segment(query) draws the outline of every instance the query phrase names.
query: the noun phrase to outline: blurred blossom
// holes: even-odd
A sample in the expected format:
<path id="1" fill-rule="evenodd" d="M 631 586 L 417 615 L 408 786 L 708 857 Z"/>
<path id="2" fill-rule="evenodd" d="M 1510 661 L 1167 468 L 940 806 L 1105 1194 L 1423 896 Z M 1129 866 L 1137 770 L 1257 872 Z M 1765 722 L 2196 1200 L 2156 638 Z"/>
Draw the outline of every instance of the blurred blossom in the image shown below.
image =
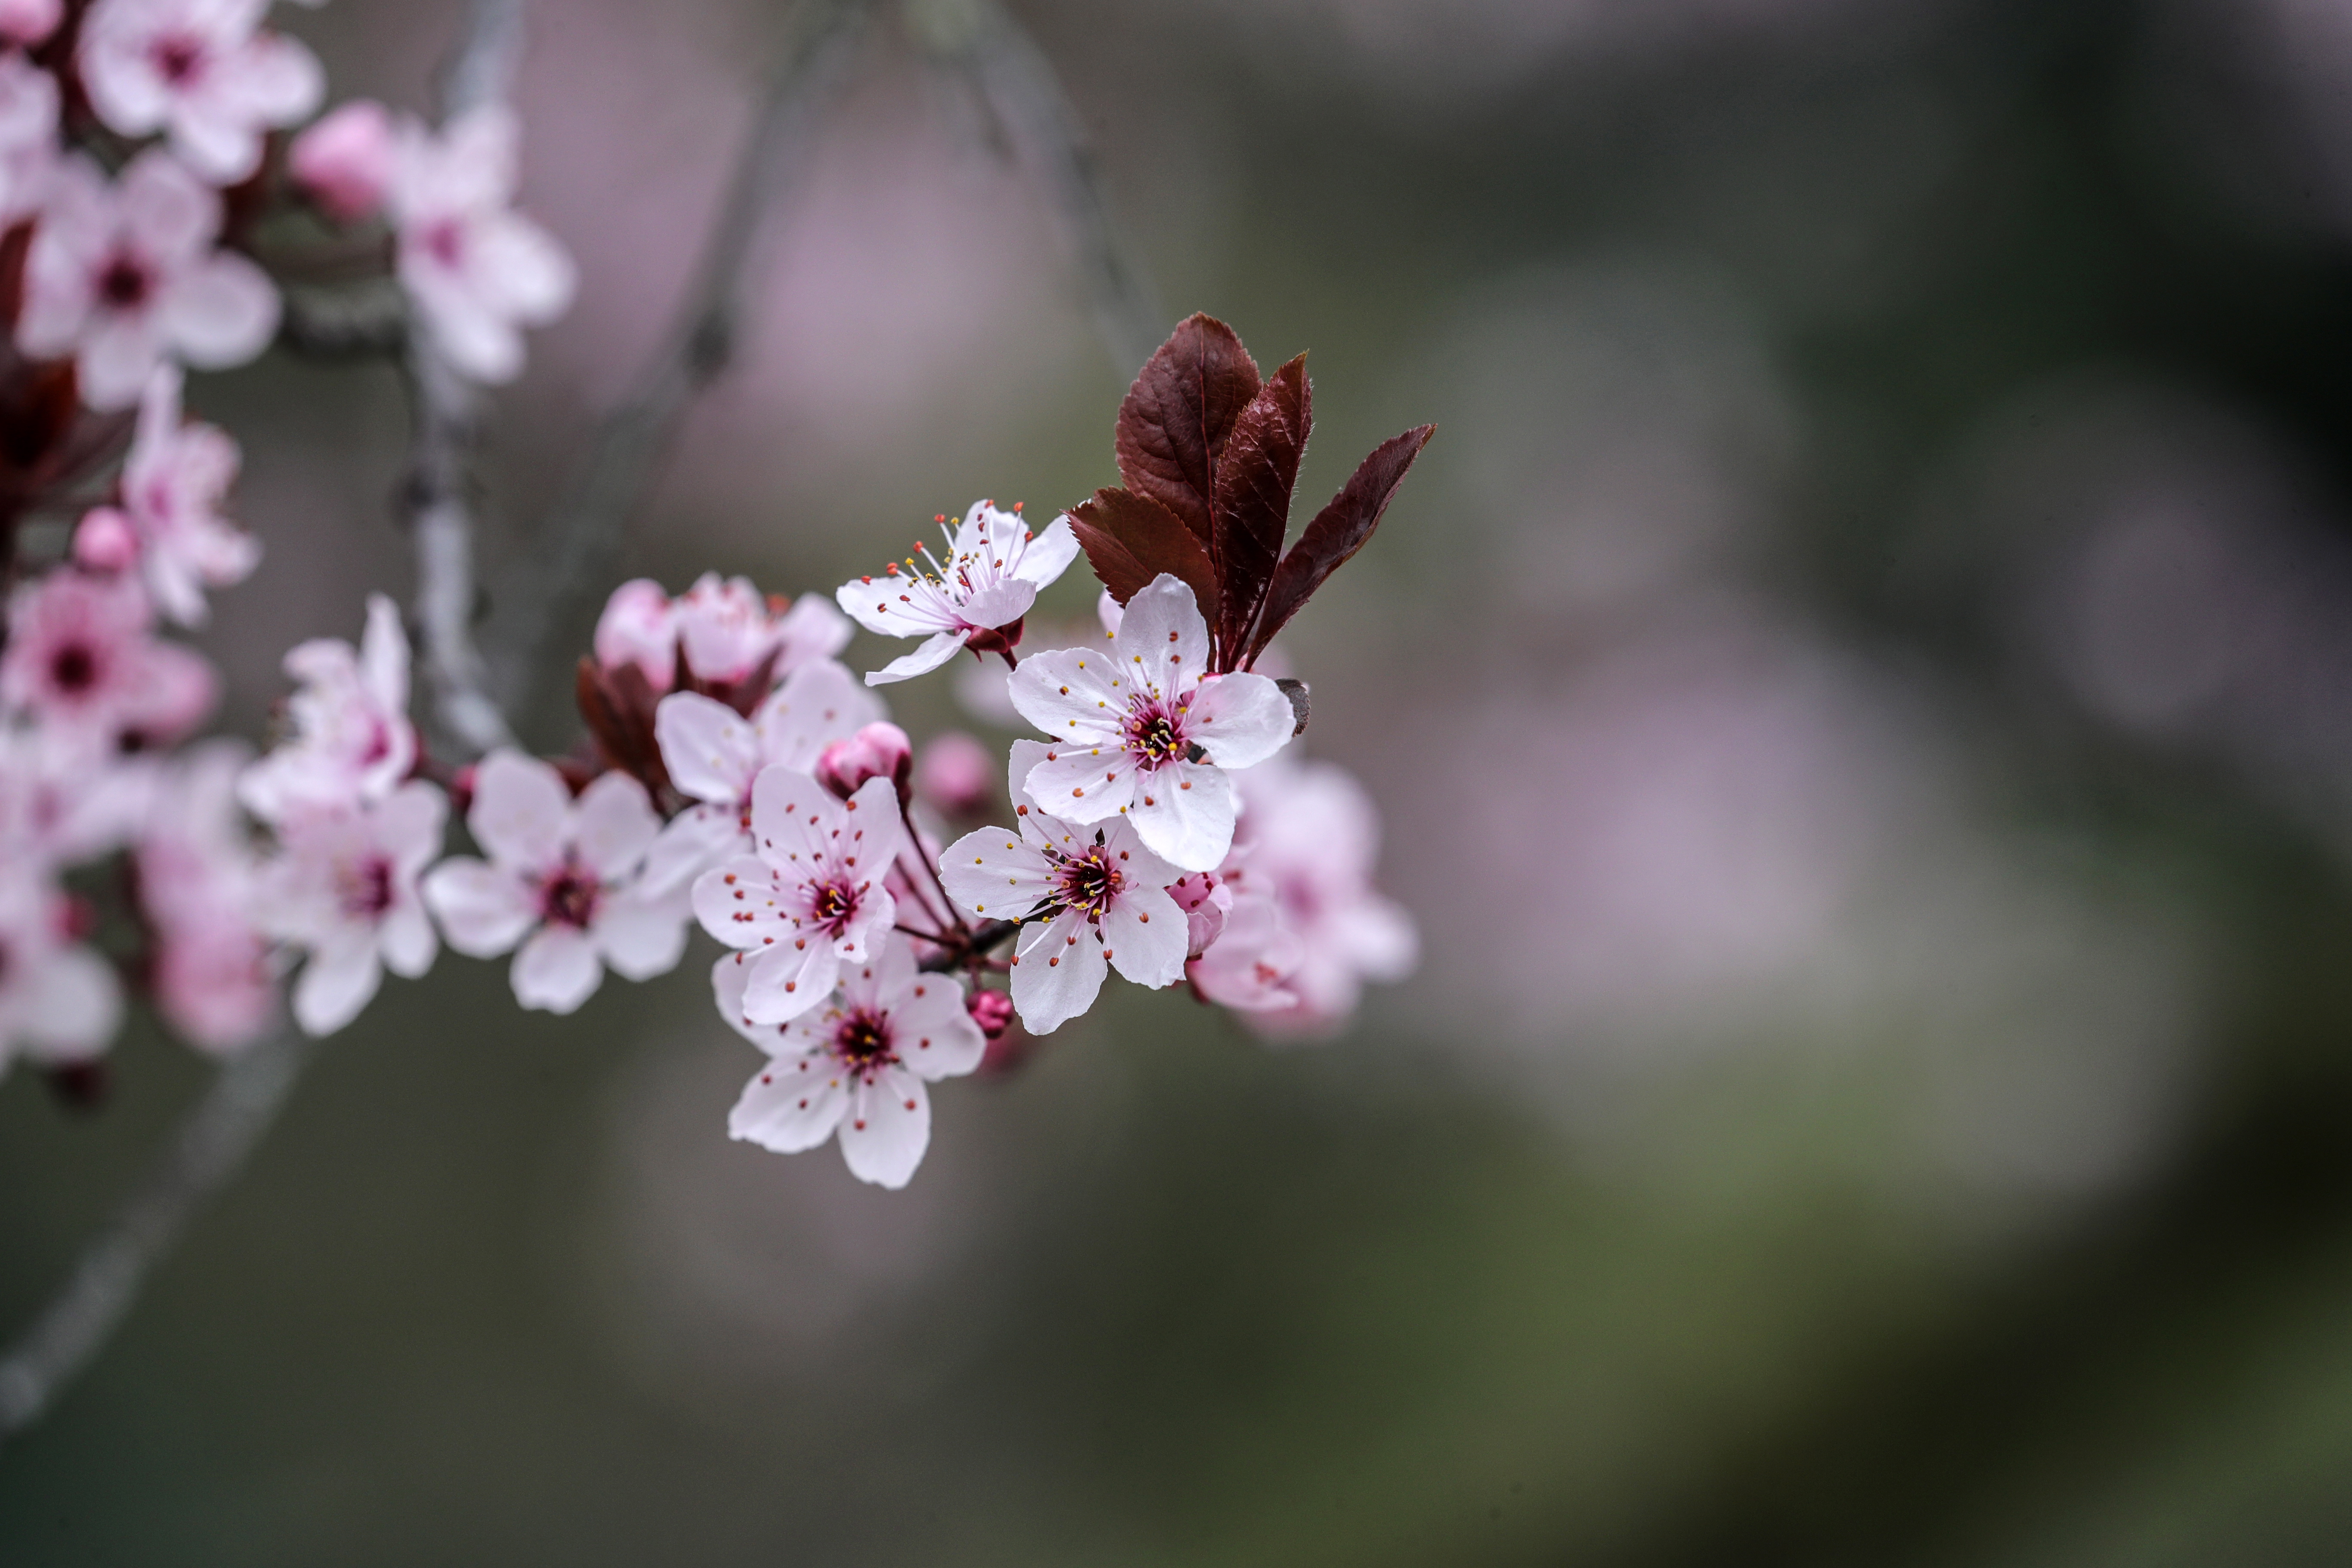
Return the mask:
<path id="1" fill-rule="evenodd" d="M 383 104 L 365 99 L 344 103 L 298 135 L 289 151 L 288 168 L 295 181 L 331 216 L 345 224 L 369 218 L 383 208 L 395 174 L 396 146 L 393 118 Z"/>
<path id="2" fill-rule="evenodd" d="M 174 1032 L 200 1048 L 224 1053 L 255 1042 L 274 1024 L 278 1006 L 277 987 L 256 916 L 257 857 L 236 797 L 236 782 L 250 754 L 239 742 L 215 740 L 192 748 L 157 781 L 150 816 L 135 846 L 140 901 L 155 941 L 151 983 L 157 1007 Z"/>
<path id="3" fill-rule="evenodd" d="M 96 953 L 69 941 L 65 895 L 26 866 L 14 862 L 0 866 L 0 1075 L 17 1056 L 46 1066 L 85 1060 L 103 1050 L 113 1035 L 121 1015 L 121 989 L 110 968 Z"/>
<path id="4" fill-rule="evenodd" d="M 257 172 L 267 131 L 308 119 L 324 96 L 324 73 L 315 56 L 297 39 L 259 28 L 270 0 L 94 0 L 82 23 L 78 56 L 79 72 L 99 117 L 110 129 L 132 140 L 164 131 L 173 151 L 207 181 L 225 186 L 238 184 Z"/>
<path id="5" fill-rule="evenodd" d="M 608 674 L 631 666 L 636 668 L 655 693 L 667 692 L 675 679 L 677 655 L 674 614 L 667 595 L 659 584 L 644 578 L 624 583 L 610 595 L 594 628 L 593 647 L 599 664 Z"/>
<path id="6" fill-rule="evenodd" d="M 75 541 L 77 558 L 114 553 L 112 547 L 81 536 L 94 532 L 108 540 L 126 531 L 136 544 L 136 560 L 148 588 L 163 615 L 182 626 L 201 626 L 206 618 L 205 589 L 241 583 L 260 560 L 261 547 L 255 538 L 231 522 L 221 511 L 241 464 L 237 443 L 217 426 L 182 418 L 183 373 L 174 365 L 157 369 L 142 400 L 140 416 L 120 481 L 121 507 L 98 509 L 83 518 Z"/>
<path id="7" fill-rule="evenodd" d="M 240 780 L 240 799 L 264 821 L 279 821 L 307 807 L 340 808 L 360 799 L 383 799 L 412 771 L 417 757 L 418 740 L 407 715 L 411 655 L 397 607 L 384 595 L 370 595 L 366 626 L 358 648 L 338 638 L 318 638 L 298 645 L 283 657 L 284 672 L 300 684 L 286 704 L 291 732 Z"/>
<path id="8" fill-rule="evenodd" d="M 58 154 L 58 137 L 59 98 L 57 79 L 17 53 L 0 54 L 0 224 L 9 224 L 37 211 L 47 197 L 48 179 Z M 5 15 L 0 12 L 0 32 L 5 31 Z"/>
<path id="9" fill-rule="evenodd" d="M 22 868 L 52 868 L 92 858 L 127 845 L 147 816 L 154 785 L 156 763 L 150 757 L 94 758 L 86 742 L 39 725 L 0 725 L 0 861 Z"/>
<path id="10" fill-rule="evenodd" d="M 979 741 L 962 731 L 945 731 L 932 736 L 920 749 L 914 769 L 913 786 L 917 798 L 929 807 L 951 820 L 971 818 L 987 812 L 994 803 L 995 759 Z"/>
<path id="11" fill-rule="evenodd" d="M 0 0 L 0 39 L 28 47 L 47 38 L 63 18 L 64 0 Z"/>
<path id="12" fill-rule="evenodd" d="M 356 801 L 341 808 L 303 811 L 278 825 L 278 853 L 260 870 L 257 914 L 268 934 L 308 955 L 291 997 L 296 1022 L 314 1037 L 331 1034 L 350 1024 L 375 995 L 384 969 L 404 977 L 422 976 L 433 963 L 438 944 L 417 883 L 425 868 L 441 852 L 447 802 L 438 788 L 422 780 L 407 782 L 380 802 Z"/>
<path id="13" fill-rule="evenodd" d="M 210 668 L 197 655 L 153 637 L 153 608 L 133 579 L 94 577 L 62 569 L 18 585 L 9 603 L 9 639 L 0 658 L 0 705 L 50 726 L 60 742 L 75 737 L 93 748 L 110 749 L 125 738 L 166 744 L 187 733 L 210 711 L 217 685 Z"/>

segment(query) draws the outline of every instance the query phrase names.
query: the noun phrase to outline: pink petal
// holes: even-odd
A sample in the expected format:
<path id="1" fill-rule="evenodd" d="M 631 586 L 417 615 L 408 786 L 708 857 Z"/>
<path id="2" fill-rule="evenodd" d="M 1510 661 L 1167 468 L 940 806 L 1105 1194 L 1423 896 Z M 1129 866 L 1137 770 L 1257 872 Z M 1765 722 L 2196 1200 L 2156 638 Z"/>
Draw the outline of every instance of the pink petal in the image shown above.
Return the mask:
<path id="1" fill-rule="evenodd" d="M 1174 984 L 1181 976 L 1189 951 L 1189 925 L 1174 900 L 1160 888 L 1137 888 L 1114 900 L 1102 916 L 1101 930 L 1109 963 L 1130 982 L 1153 989 Z"/>
<path id="2" fill-rule="evenodd" d="M 1016 919 L 1036 906 L 1052 889 L 1049 865 L 1045 856 L 1023 841 L 1014 830 L 986 827 L 962 837 L 942 853 L 940 877 L 950 897 L 967 911 L 990 919 Z"/>
<path id="3" fill-rule="evenodd" d="M 1225 858 L 1234 836 L 1236 813 L 1232 781 L 1222 770 L 1204 764 L 1175 763 L 1139 779 L 1129 817 L 1142 844 L 1181 871 L 1213 870 Z"/>
<path id="4" fill-rule="evenodd" d="M 641 982 L 667 973 L 677 966 L 686 950 L 688 912 L 683 898 L 650 899 L 624 894 L 608 898 L 598 910 L 592 931 L 605 963 L 627 980 Z"/>
<path id="5" fill-rule="evenodd" d="M 1101 944 L 1091 936 L 1081 914 L 1066 910 L 1050 922 L 1034 922 L 1022 927 L 1011 978 L 1011 994 L 1024 1026 L 1032 1034 L 1045 1035 L 1089 1009 L 1097 996 L 1108 968 Z"/>
<path id="6" fill-rule="evenodd" d="M 1122 676 L 1158 694 L 1170 697 L 1207 670 L 1208 632 L 1190 586 L 1164 573 L 1131 596 L 1112 645 Z"/>
<path id="7" fill-rule="evenodd" d="M 749 1081 L 729 1118 L 730 1137 L 781 1152 L 799 1152 L 816 1146 L 831 1135 L 846 1115 L 852 1099 L 845 1083 L 826 1055 L 810 1052 L 795 1058 L 779 1058 Z"/>
<path id="8" fill-rule="evenodd" d="M 540 919 L 540 910 L 530 890 L 511 873 L 471 858 L 452 858 L 433 868 L 420 881 L 420 892 L 450 946 L 461 953 L 478 958 L 494 956 L 512 949 Z"/>
<path id="9" fill-rule="evenodd" d="M 609 772 L 593 781 L 572 807 L 571 835 L 579 860 L 608 883 L 625 879 L 636 871 L 662 826 L 642 783 L 625 773 Z"/>
<path id="10" fill-rule="evenodd" d="M 751 783 L 764 760 L 753 724 L 728 706 L 698 693 L 680 691 L 664 697 L 656 708 L 655 733 L 671 781 L 688 797 L 733 809 L 750 792 Z"/>
<path id="11" fill-rule="evenodd" d="M 1235 672 L 1205 680 L 1196 690 L 1188 715 L 1186 736 L 1202 746 L 1212 763 L 1223 769 L 1246 768 L 1267 759 L 1292 739 L 1297 719 L 1288 700 L 1272 679 L 1249 672 Z"/>
<path id="12" fill-rule="evenodd" d="M 519 1004 L 527 1009 L 544 1010 L 560 1016 L 572 1013 L 598 990 L 604 972 L 594 941 L 585 932 L 574 927 L 550 924 L 532 934 L 517 954 L 510 972 L 511 985 Z"/>
<path id="13" fill-rule="evenodd" d="M 242 256 L 220 251 L 189 268 L 168 285 L 159 303 L 159 315 L 180 356 L 192 365 L 208 369 L 227 368 L 248 362 L 265 350 L 277 328 L 281 304 L 274 285 L 259 268 Z"/>
<path id="14" fill-rule="evenodd" d="M 571 795 L 553 766 L 508 748 L 491 752 L 477 768 L 474 799 L 467 820 L 475 839 L 499 865 L 526 872 L 544 872 L 562 863 L 571 820 Z"/>
<path id="15" fill-rule="evenodd" d="M 858 1179 L 893 1190 L 903 1187 L 919 1166 L 929 1145 L 930 1112 L 927 1090 L 920 1080 L 904 1069 L 886 1068 L 871 1081 L 855 1087 L 847 1113 L 837 1124 L 845 1162 Z"/>

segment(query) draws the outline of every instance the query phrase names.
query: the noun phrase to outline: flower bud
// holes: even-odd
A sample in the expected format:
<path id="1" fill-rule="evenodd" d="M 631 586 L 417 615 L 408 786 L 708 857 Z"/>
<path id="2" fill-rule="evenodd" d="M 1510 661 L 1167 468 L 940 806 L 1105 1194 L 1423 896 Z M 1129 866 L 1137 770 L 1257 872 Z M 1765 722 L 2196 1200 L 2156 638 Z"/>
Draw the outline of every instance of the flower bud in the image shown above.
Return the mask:
<path id="1" fill-rule="evenodd" d="M 993 801 L 997 773 L 992 756 L 982 743 L 966 732 L 950 730 L 928 742 L 915 766 L 913 784 L 916 796 L 950 820 L 971 820 L 985 814 Z"/>
<path id="2" fill-rule="evenodd" d="M 641 671 L 655 695 L 667 693 L 675 680 L 677 658 L 676 609 L 659 584 L 645 578 L 624 583 L 612 593 L 594 629 L 593 646 L 598 665 L 608 674 L 633 664 Z"/>
<path id="3" fill-rule="evenodd" d="M 71 545 L 75 563 L 93 573 L 112 574 L 126 570 L 137 560 L 140 545 L 138 536 L 127 515 L 114 507 L 98 507 L 86 513 L 76 529 Z"/>
<path id="4" fill-rule="evenodd" d="M 48 37 L 58 26 L 63 16 L 63 0 L 0 0 L 0 40 L 30 48 Z"/>
<path id="5" fill-rule="evenodd" d="M 967 1010 L 986 1038 L 992 1041 L 999 1040 L 1013 1022 L 1015 1012 L 1011 997 L 1003 992 L 976 988 L 966 998 Z"/>
<path id="6" fill-rule="evenodd" d="M 845 800 L 864 784 L 876 776 L 892 778 L 903 805 L 910 797 L 911 744 L 902 729 L 887 721 L 868 724 L 849 738 L 829 744 L 820 755 L 814 772 L 815 780 L 836 795 Z"/>
<path id="7" fill-rule="evenodd" d="M 395 157 L 392 120 L 382 104 L 360 99 L 342 105 L 300 133 L 293 142 L 289 156 L 289 168 L 295 180 L 321 209 L 337 220 L 349 223 L 372 216 L 383 207 L 394 176 Z"/>

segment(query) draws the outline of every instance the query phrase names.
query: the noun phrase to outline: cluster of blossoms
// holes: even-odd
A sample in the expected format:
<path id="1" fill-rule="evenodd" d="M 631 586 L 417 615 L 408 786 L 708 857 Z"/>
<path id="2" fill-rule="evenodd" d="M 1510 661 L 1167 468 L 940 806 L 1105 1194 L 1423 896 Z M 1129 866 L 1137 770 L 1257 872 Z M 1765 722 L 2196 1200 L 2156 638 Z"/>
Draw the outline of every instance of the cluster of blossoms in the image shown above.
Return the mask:
<path id="1" fill-rule="evenodd" d="M 569 258 L 514 210 L 514 127 L 502 111 L 484 111 L 434 132 L 368 102 L 347 105 L 289 140 L 322 106 L 324 74 L 306 46 L 269 25 L 268 0 L 8 0 L 0 5 L 0 563 L 10 584 L 0 628 L 0 1071 L 19 1056 L 84 1089 L 137 992 L 173 1031 L 207 1052 L 231 1052 L 278 1027 L 289 963 L 307 954 L 290 999 L 297 1022 L 321 1034 L 353 1017 L 390 970 L 421 973 L 438 944 L 418 891 L 420 872 L 441 854 L 446 797 L 428 780 L 407 711 L 406 639 L 388 601 L 373 601 L 362 647 L 316 641 L 292 650 L 289 742 L 259 762 L 231 741 L 181 746 L 205 721 L 218 695 L 213 670 L 163 629 L 204 626 L 210 596 L 256 572 L 260 545 L 226 514 L 241 457 L 233 437 L 184 413 L 185 372 L 242 365 L 274 342 L 286 309 L 280 277 L 316 274 L 321 257 L 399 283 L 412 316 L 459 375 L 494 382 L 520 367 L 520 329 L 559 314 L 572 290 Z"/>

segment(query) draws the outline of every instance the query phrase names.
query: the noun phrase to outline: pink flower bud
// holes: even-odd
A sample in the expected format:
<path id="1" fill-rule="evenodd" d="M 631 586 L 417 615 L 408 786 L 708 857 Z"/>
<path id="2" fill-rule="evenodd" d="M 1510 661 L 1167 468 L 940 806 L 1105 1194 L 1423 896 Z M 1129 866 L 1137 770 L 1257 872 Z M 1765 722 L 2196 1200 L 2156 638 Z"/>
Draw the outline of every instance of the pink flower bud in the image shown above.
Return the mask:
<path id="1" fill-rule="evenodd" d="M 926 744 L 915 767 L 913 786 L 918 798 L 948 818 L 961 820 L 975 819 L 987 812 L 994 798 L 996 770 L 990 753 L 979 740 L 960 731 L 943 732 Z"/>
<path id="2" fill-rule="evenodd" d="M 993 1041 L 1000 1039 L 1013 1022 L 1015 1012 L 1011 997 L 1003 992 L 981 989 L 971 992 L 966 1001 L 968 1011 L 987 1039 Z"/>
<path id="3" fill-rule="evenodd" d="M 633 664 L 641 671 L 656 694 L 667 693 L 675 680 L 677 655 L 677 610 L 658 583 L 639 578 L 621 584 L 609 598 L 593 634 L 593 648 L 598 663 L 608 674 Z"/>
<path id="4" fill-rule="evenodd" d="M 296 137 L 289 151 L 289 166 L 293 177 L 319 206 L 339 221 L 351 222 L 372 216 L 383 205 L 394 176 L 395 154 L 393 124 L 383 104 L 359 99 L 341 106 Z"/>
<path id="5" fill-rule="evenodd" d="M 893 779 L 903 805 L 910 797 L 911 744 L 902 729 L 887 721 L 868 724 L 854 735 L 828 745 L 820 755 L 814 773 L 818 783 L 845 800 L 866 782 L 877 776 Z"/>
<path id="6" fill-rule="evenodd" d="M 56 29 L 63 16 L 63 0 L 0 0 L 0 39 L 29 48 L 45 39 Z"/>
<path id="7" fill-rule="evenodd" d="M 86 513 L 76 529 L 72 542 L 73 560 L 87 571 L 111 574 L 127 569 L 136 561 L 140 547 L 138 535 L 129 518 L 121 510 L 111 507 L 98 507 Z"/>

